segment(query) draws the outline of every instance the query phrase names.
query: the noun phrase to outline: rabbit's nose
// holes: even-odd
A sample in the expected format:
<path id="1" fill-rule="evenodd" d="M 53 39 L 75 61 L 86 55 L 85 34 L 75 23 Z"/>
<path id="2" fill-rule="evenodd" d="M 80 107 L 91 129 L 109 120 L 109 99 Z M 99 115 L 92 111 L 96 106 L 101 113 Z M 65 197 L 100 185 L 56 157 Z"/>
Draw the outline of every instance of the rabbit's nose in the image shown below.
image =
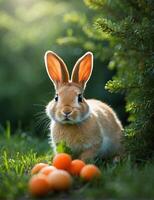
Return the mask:
<path id="1" fill-rule="evenodd" d="M 67 117 L 72 113 L 72 109 L 68 106 L 65 106 L 62 110 L 62 114 L 66 117 Z"/>
<path id="2" fill-rule="evenodd" d="M 63 111 L 63 114 L 66 116 L 70 115 L 71 111 Z"/>
<path id="3" fill-rule="evenodd" d="M 66 117 L 68 117 L 72 112 L 71 108 L 67 107 L 66 107 L 62 109 L 62 114 Z"/>

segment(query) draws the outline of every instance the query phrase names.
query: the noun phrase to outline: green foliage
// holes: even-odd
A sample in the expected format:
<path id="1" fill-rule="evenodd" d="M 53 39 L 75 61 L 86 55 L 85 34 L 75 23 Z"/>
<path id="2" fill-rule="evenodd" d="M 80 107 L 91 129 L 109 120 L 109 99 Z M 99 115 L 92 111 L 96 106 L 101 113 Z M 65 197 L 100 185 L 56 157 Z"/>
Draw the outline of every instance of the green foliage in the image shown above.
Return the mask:
<path id="1" fill-rule="evenodd" d="M 67 146 L 66 143 L 67 142 L 61 141 L 58 145 L 57 143 L 56 150 L 58 153 L 63 153 L 64 152 L 70 154 L 72 157 L 72 159 L 78 159 L 78 158 L 80 154 L 80 152 L 76 151 L 74 151 Z"/>
<path id="2" fill-rule="evenodd" d="M 11 132 L 11 128 L 10 121 L 7 121 L 6 124 L 7 125 L 6 128 L 5 134 L 7 139 L 9 140 L 10 138 Z"/>
<path id="3" fill-rule="evenodd" d="M 71 156 L 72 152 L 71 149 L 68 147 L 64 141 L 61 141 L 56 147 L 56 151 L 59 153 L 65 153 L 63 152 L 70 154 Z"/>
<path id="4" fill-rule="evenodd" d="M 105 86 L 105 89 L 108 89 L 111 93 L 114 92 L 118 92 L 116 93 L 120 92 L 125 89 L 125 87 L 122 81 L 121 80 L 117 80 L 115 79 L 111 81 L 111 80 L 108 81 Z"/>

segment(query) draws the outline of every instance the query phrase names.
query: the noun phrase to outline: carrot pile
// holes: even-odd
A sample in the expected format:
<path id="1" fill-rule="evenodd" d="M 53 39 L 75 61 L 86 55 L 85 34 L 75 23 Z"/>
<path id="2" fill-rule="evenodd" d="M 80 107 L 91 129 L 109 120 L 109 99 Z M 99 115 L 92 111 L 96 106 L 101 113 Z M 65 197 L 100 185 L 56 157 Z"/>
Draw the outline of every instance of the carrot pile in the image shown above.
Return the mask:
<path id="1" fill-rule="evenodd" d="M 78 176 L 82 178 L 83 180 L 88 181 L 92 180 L 94 178 L 100 177 L 101 173 L 101 172 L 98 167 L 92 164 L 87 164 L 81 160 L 77 159 L 76 160 L 72 160 L 71 156 L 69 154 L 63 153 L 59 153 L 53 158 L 52 165 L 44 164 L 46 163 L 39 163 L 34 166 L 31 171 L 32 176 L 29 181 L 28 185 L 29 189 L 29 192 L 34 196 L 44 196 L 48 194 L 49 192 L 54 191 L 62 191 L 67 190 L 72 186 L 73 180 L 73 176 Z"/>

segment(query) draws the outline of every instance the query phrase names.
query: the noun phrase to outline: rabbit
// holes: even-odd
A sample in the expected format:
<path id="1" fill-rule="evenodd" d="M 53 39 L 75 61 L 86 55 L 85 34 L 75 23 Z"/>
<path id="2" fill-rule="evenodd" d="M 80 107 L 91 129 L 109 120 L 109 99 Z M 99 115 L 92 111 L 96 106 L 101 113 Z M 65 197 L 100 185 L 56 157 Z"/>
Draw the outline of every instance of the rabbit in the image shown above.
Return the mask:
<path id="1" fill-rule="evenodd" d="M 104 103 L 98 100 L 92 99 L 86 100 L 83 95 L 88 81 L 92 73 L 93 65 L 93 54 L 90 52 L 85 53 L 76 63 L 73 69 L 72 74 L 70 79 L 68 70 L 63 60 L 55 53 L 51 51 L 47 51 L 45 54 L 45 64 L 47 72 L 49 77 L 53 83 L 56 91 L 54 99 L 46 105 L 46 112 L 47 116 L 51 119 L 50 129 L 51 133 L 51 142 L 53 150 L 56 155 L 56 145 L 61 142 L 64 141 L 69 148 L 74 152 L 78 152 L 79 157 L 81 160 L 85 160 L 92 159 L 96 157 L 107 159 L 115 156 L 119 156 L 122 148 L 121 140 L 122 136 L 122 132 L 123 128 L 121 123 L 117 116 L 111 107 Z"/>

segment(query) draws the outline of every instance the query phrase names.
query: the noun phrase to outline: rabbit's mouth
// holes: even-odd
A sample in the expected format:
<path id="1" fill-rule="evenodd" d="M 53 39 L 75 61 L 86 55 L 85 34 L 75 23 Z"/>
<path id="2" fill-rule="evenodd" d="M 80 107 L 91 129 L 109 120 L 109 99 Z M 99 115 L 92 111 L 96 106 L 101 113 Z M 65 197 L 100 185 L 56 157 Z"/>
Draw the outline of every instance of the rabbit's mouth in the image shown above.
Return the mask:
<path id="1" fill-rule="evenodd" d="M 65 121 L 72 121 L 70 119 L 66 117 L 64 120 Z"/>
<path id="2" fill-rule="evenodd" d="M 63 122 L 68 123 L 66 122 L 71 122 L 72 120 L 70 118 L 66 117 L 63 119 Z"/>
<path id="3" fill-rule="evenodd" d="M 74 124 L 75 123 L 74 120 L 71 119 L 67 117 L 65 117 L 61 122 L 61 123 L 66 124 Z"/>

